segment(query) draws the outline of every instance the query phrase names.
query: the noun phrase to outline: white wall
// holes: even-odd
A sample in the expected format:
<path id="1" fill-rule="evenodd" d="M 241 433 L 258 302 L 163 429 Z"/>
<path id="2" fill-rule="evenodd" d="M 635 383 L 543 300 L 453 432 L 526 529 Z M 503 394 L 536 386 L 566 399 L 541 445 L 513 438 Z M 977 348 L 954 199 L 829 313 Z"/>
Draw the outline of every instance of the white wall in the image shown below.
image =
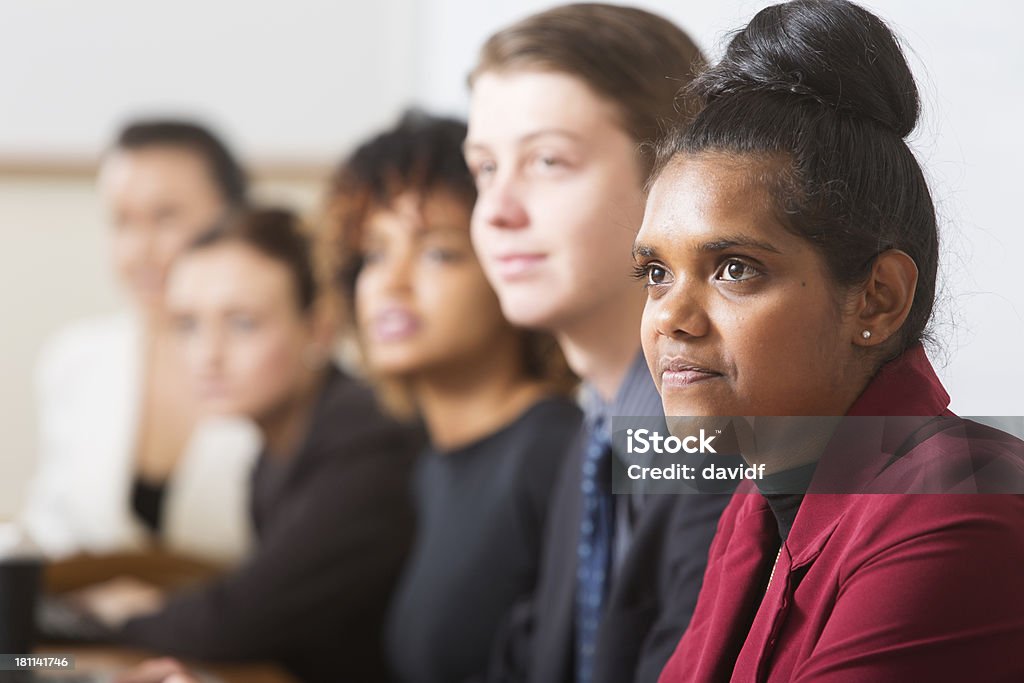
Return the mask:
<path id="1" fill-rule="evenodd" d="M 552 3 L 533 0 L 382 0 L 374 3 L 297 0 L 290 2 L 213 2 L 189 0 L 161 4 L 126 0 L 0 0 L 0 161 L 25 158 L 92 159 L 124 118 L 145 113 L 199 114 L 217 124 L 248 161 L 295 161 L 318 165 L 332 163 L 360 136 L 390 121 L 402 106 L 415 100 L 447 113 L 465 113 L 465 78 L 480 42 L 499 26 Z M 1024 414 L 1024 364 L 1017 355 L 1024 344 L 1024 292 L 1016 260 L 1024 250 L 1024 233 L 1016 204 L 1024 142 L 1016 129 L 1024 117 L 1024 52 L 1017 35 L 1024 11 L 1016 2 L 991 0 L 922 3 L 909 0 L 868 2 L 899 30 L 910 49 L 926 102 L 925 118 L 913 142 L 930 176 L 943 220 L 947 298 L 939 312 L 937 330 L 944 343 L 942 375 L 961 414 Z M 0 518 L 15 508 L 34 457 L 33 417 L 29 396 L 31 369 L 40 342 L 64 321 L 114 308 L 117 299 L 107 275 L 103 225 L 88 177 L 18 177 L 0 174 L 0 315 L 3 344 L 0 369 Z M 677 20 L 713 55 L 726 31 L 739 26 L 765 2 L 663 0 L 637 3 Z M 263 188 L 308 209 L 320 186 L 315 175 L 303 183 L 273 183 Z"/>
<path id="2" fill-rule="evenodd" d="M 239 0 L 180 0 L 164 3 L 121 0 L 0 0 L 0 145 L 0 155 L 94 156 L 123 119 L 140 114 L 176 112 L 201 116 L 231 134 L 227 137 L 252 158 L 332 162 L 341 151 L 407 101 L 411 91 L 417 38 L 414 0 L 377 0 L 368 3 L 313 0 L 254 2 Z"/>
<path id="3" fill-rule="evenodd" d="M 304 0 L 277 2 L 181 0 L 171 3 L 142 3 L 129 0 L 0 0 L 0 151 L 0 310 L 3 344 L 0 365 L 0 520 L 16 510 L 35 457 L 31 376 L 37 353 L 45 338 L 67 321 L 116 308 L 119 303 L 108 274 L 104 225 L 89 176 L 61 171 L 53 176 L 19 173 L 17 169 L 49 164 L 89 167 L 116 129 L 128 118 L 145 115 L 197 116 L 216 126 L 249 163 L 298 164 L 312 170 L 335 162 L 351 144 L 392 117 L 410 100 L 416 48 L 415 6 L 412 0 L 383 0 L 367 3 Z M 314 175 L 303 181 L 273 180 L 260 188 L 264 194 L 285 198 L 304 209 L 311 208 L 323 182 Z"/>

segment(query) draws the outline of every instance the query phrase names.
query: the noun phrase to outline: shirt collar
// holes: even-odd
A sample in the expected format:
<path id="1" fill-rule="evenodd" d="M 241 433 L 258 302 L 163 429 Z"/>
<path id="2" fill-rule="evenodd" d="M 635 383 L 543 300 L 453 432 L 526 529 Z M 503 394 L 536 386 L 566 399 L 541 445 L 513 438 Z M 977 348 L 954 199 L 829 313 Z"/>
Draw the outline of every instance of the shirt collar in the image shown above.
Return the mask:
<path id="1" fill-rule="evenodd" d="M 661 399 L 650 373 L 642 350 L 638 350 L 612 400 L 607 402 L 590 383 L 583 383 L 581 402 L 585 417 L 585 422 L 589 427 L 603 417 L 606 428 L 611 429 L 611 419 L 615 417 L 640 417 L 663 416 L 663 409 Z"/>
<path id="2" fill-rule="evenodd" d="M 848 411 L 847 416 L 863 417 L 878 416 L 890 419 L 866 421 L 844 421 L 833 440 L 827 460 L 820 461 L 814 482 L 840 477 L 851 486 L 855 476 L 866 483 L 879 473 L 893 453 L 922 426 L 922 419 L 948 414 L 949 397 L 935 373 L 922 346 L 917 343 L 894 359 L 883 365 Z M 848 508 L 851 498 L 847 495 L 810 495 L 805 497 L 786 543 L 792 555 L 794 566 L 810 562 L 819 553 Z"/>
<path id="3" fill-rule="evenodd" d="M 951 399 L 933 370 L 922 345 L 918 343 L 908 349 L 896 358 L 883 365 L 847 412 L 851 416 L 937 416 L 945 413 Z"/>

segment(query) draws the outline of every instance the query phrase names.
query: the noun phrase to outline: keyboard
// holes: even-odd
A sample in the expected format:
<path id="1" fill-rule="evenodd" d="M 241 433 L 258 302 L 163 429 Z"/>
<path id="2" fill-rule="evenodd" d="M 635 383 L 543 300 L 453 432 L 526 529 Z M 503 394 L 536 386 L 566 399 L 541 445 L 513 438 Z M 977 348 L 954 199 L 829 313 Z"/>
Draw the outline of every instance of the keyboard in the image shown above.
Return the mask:
<path id="1" fill-rule="evenodd" d="M 113 631 L 85 611 L 77 607 L 69 601 L 58 596 L 45 595 L 40 597 L 35 613 L 37 640 L 52 642 L 69 642 L 90 643 L 109 642 L 113 635 Z"/>

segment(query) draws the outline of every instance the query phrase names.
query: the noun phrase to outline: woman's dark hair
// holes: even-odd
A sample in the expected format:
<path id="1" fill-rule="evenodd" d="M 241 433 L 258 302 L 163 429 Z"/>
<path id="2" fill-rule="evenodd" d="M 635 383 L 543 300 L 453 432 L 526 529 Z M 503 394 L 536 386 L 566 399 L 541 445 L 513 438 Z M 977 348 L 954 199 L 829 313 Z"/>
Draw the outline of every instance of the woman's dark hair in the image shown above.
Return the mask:
<path id="1" fill-rule="evenodd" d="M 904 140 L 917 124 L 921 104 L 915 82 L 894 33 L 876 15 L 846 0 L 796 0 L 763 9 L 731 39 L 722 60 L 699 76 L 691 87 L 703 106 L 689 125 L 675 132 L 663 143 L 653 177 L 657 176 L 675 155 L 713 152 L 758 157 L 767 164 L 769 189 L 782 224 L 814 244 L 824 256 L 834 280 L 842 287 L 865 283 L 877 255 L 892 248 L 906 252 L 915 262 L 920 273 L 911 310 L 897 338 L 896 354 L 923 338 L 935 297 L 938 257 L 938 237 L 934 205 L 920 165 Z"/>
<path id="2" fill-rule="evenodd" d="M 299 308 L 304 311 L 310 311 L 318 295 L 318 280 L 312 253 L 312 242 L 304 230 L 298 217 L 288 209 L 274 208 L 243 208 L 230 212 L 213 227 L 196 238 L 185 250 L 186 254 L 223 244 L 232 243 L 242 244 L 253 248 L 262 254 L 286 266 L 292 278 Z"/>
<path id="3" fill-rule="evenodd" d="M 247 178 L 242 168 L 223 142 L 208 129 L 197 123 L 178 120 L 141 120 L 130 123 L 121 130 L 114 143 L 114 149 L 130 151 L 153 147 L 172 147 L 187 150 L 199 156 L 207 167 L 214 183 L 229 206 L 236 207 L 245 203 L 247 192 Z"/>
<path id="4" fill-rule="evenodd" d="M 325 239 L 333 273 L 346 298 L 350 298 L 361 263 L 360 252 L 365 225 L 372 212 L 390 207 L 398 196 L 408 193 L 421 197 L 436 191 L 446 191 L 472 208 L 476 198 L 475 184 L 461 150 L 466 136 L 466 124 L 458 120 L 432 116 L 417 110 L 410 110 L 403 114 L 397 125 L 360 145 L 336 170 L 328 191 Z"/>
<path id="5" fill-rule="evenodd" d="M 403 114 L 396 125 L 359 146 L 338 168 L 329 186 L 321 235 L 324 271 L 331 274 L 341 300 L 342 315 L 350 321 L 354 318 L 356 281 L 362 266 L 363 235 L 372 213 L 390 208 L 399 196 L 411 194 L 422 199 L 433 192 L 446 192 L 472 209 L 476 199 L 476 186 L 463 155 L 462 148 L 466 135 L 466 124 L 458 120 L 433 116 L 417 110 L 410 110 Z M 548 381 L 558 390 L 567 390 L 577 383 L 554 339 L 548 334 L 523 330 L 524 371 L 531 377 Z M 396 383 L 372 377 L 386 407 L 399 417 L 410 417 L 415 411 L 408 388 Z"/>

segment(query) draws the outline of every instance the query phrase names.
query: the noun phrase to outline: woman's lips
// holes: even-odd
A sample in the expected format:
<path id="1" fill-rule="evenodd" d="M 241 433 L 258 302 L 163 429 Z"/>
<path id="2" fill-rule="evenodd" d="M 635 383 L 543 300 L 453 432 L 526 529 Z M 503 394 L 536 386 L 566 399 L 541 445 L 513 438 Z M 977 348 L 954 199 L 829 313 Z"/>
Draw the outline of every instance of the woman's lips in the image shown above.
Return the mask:
<path id="1" fill-rule="evenodd" d="M 667 371 L 662 374 L 662 387 L 682 387 L 718 377 L 721 375 L 690 370 L 684 371 Z"/>
<path id="2" fill-rule="evenodd" d="M 659 362 L 659 368 L 661 376 L 662 387 L 684 387 L 722 376 L 720 373 L 686 359 L 677 357 L 664 357 Z"/>
<path id="3" fill-rule="evenodd" d="M 420 322 L 417 316 L 404 309 L 388 309 L 374 316 L 372 326 L 373 336 L 376 341 L 385 342 L 401 341 L 415 334 L 420 329 Z"/>
<path id="4" fill-rule="evenodd" d="M 221 401 L 230 398 L 233 394 L 229 382 L 222 376 L 217 376 L 213 377 L 202 377 L 198 379 L 197 386 L 197 390 L 201 399 L 205 401 Z"/>
<path id="5" fill-rule="evenodd" d="M 512 253 L 501 255 L 495 259 L 497 273 L 502 279 L 507 280 L 525 279 L 535 274 L 538 268 L 547 258 L 546 254 L 522 252 L 524 253 Z"/>

